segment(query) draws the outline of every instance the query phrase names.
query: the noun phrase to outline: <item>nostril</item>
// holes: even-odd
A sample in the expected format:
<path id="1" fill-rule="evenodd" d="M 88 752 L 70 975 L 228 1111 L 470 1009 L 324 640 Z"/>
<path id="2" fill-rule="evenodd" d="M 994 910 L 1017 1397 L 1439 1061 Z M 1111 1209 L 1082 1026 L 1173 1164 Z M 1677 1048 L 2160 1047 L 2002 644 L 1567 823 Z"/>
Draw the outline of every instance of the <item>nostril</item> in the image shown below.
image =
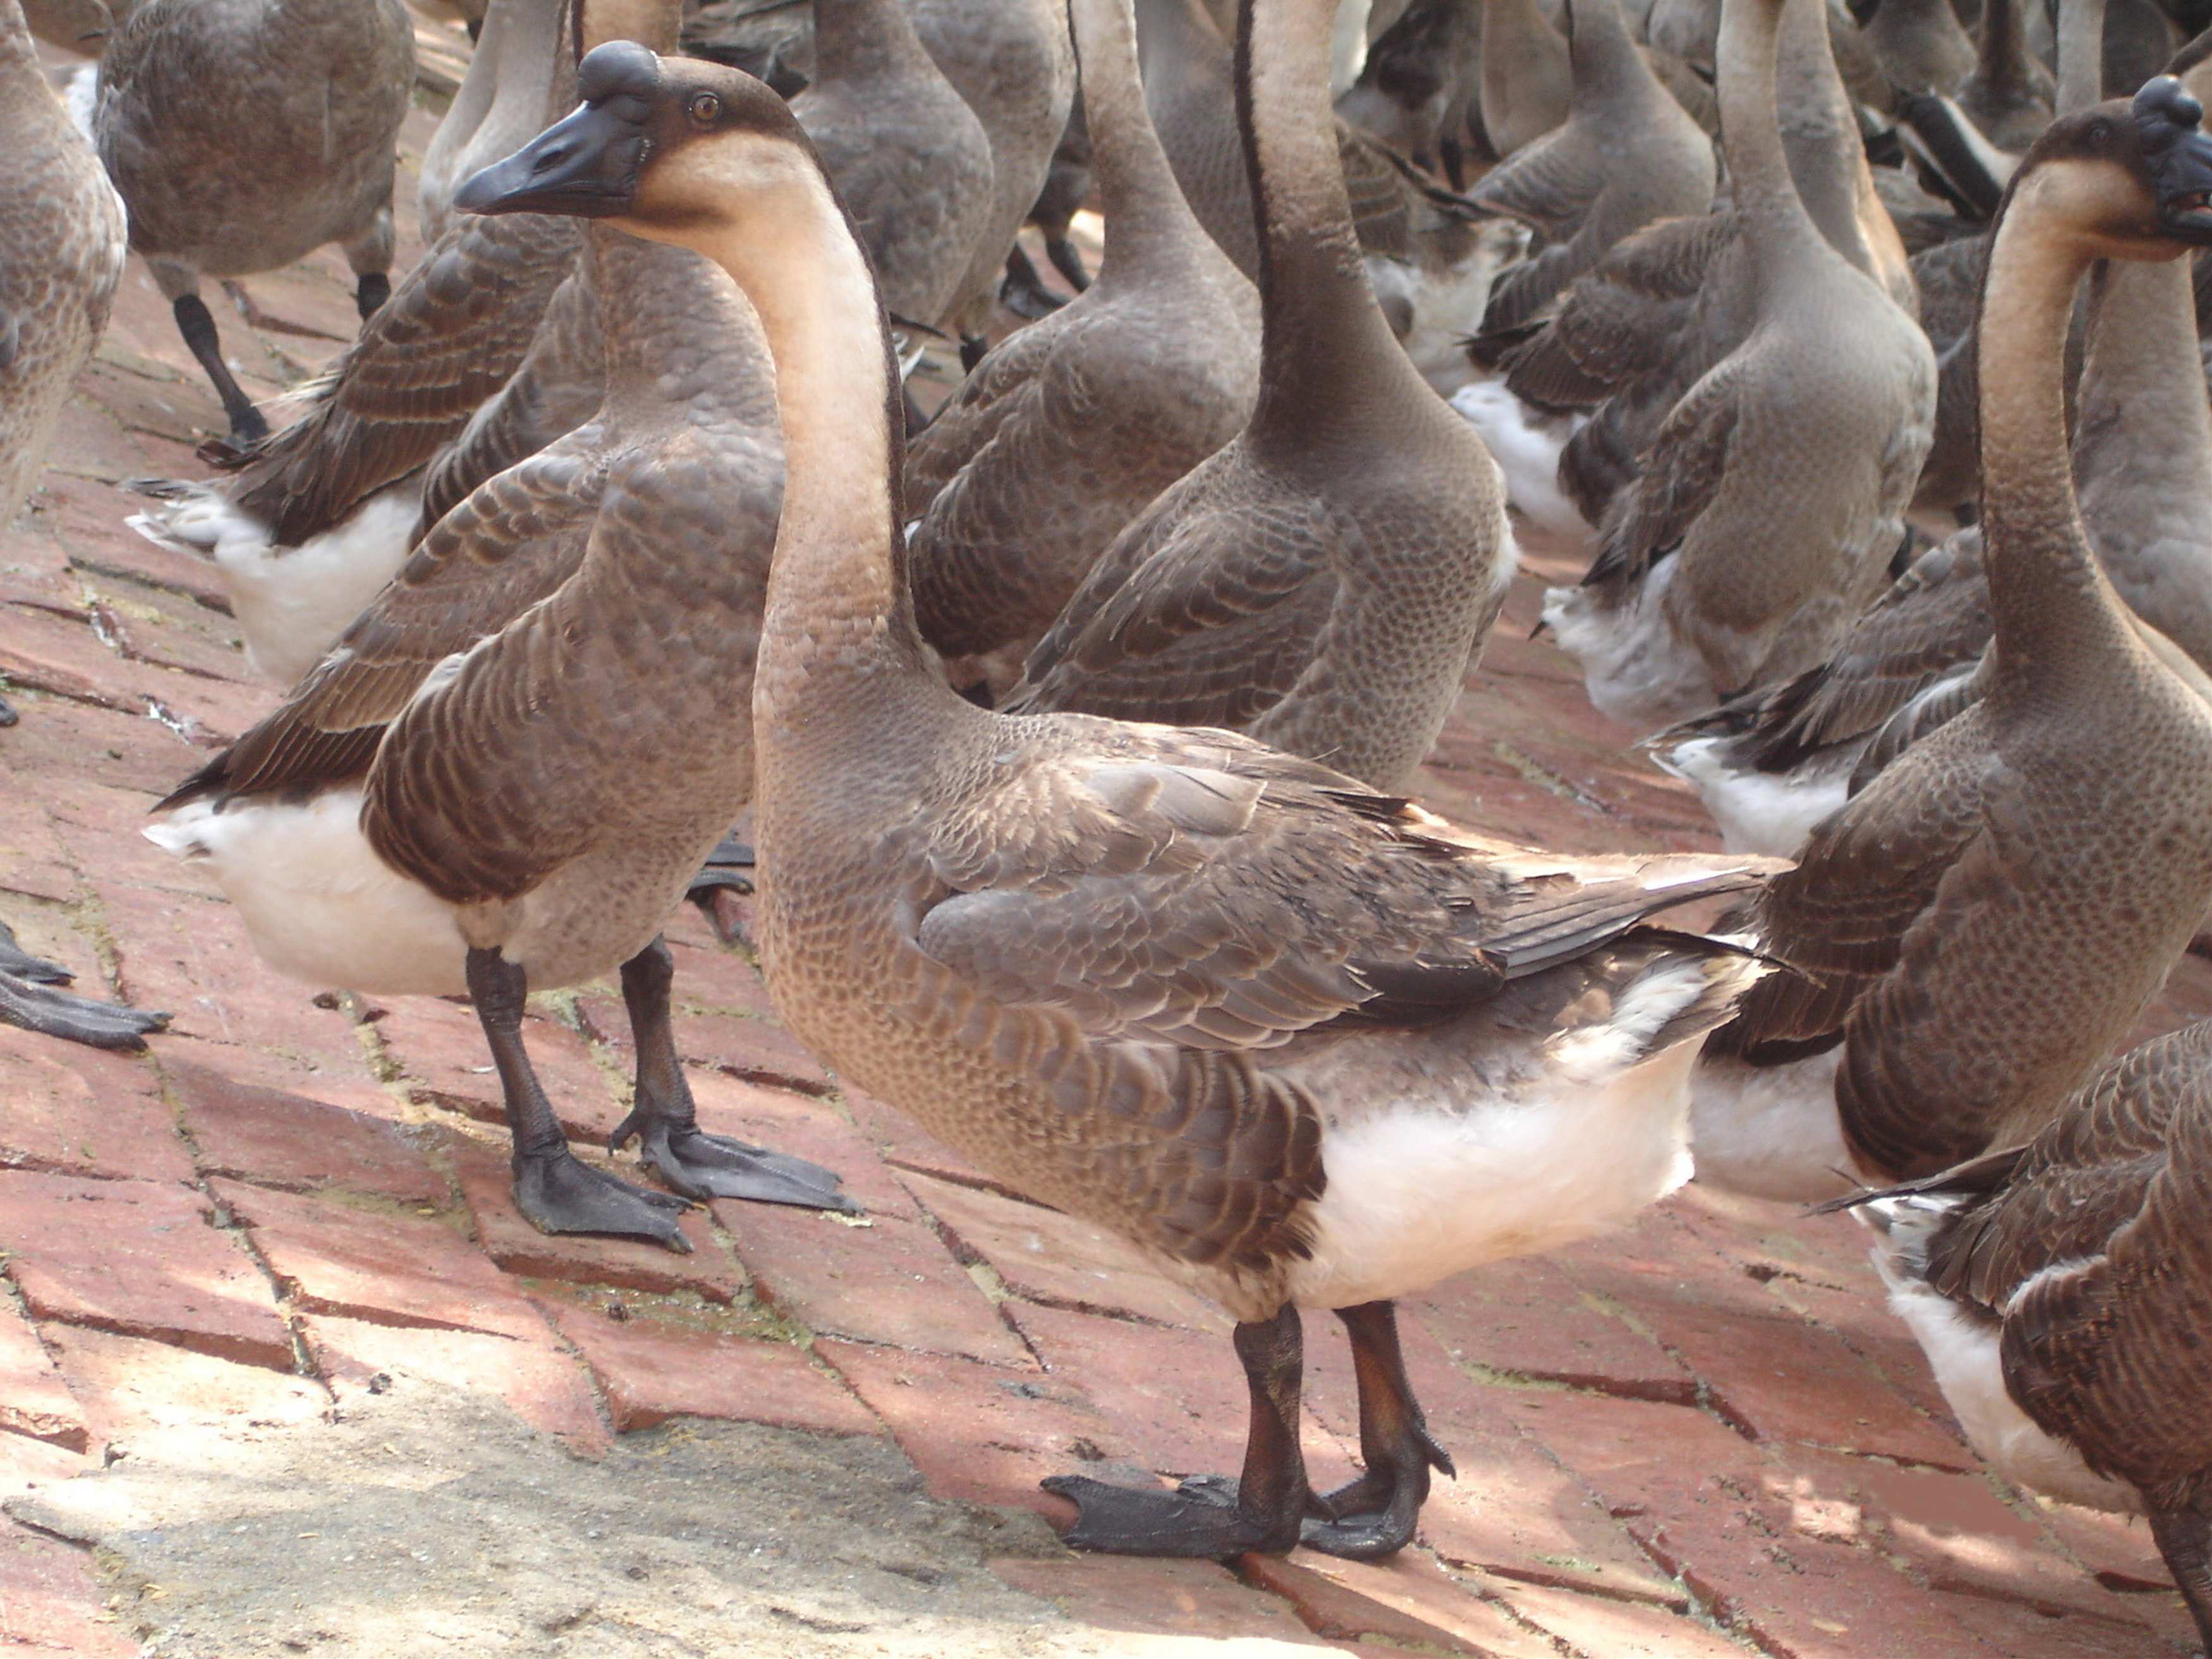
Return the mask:
<path id="1" fill-rule="evenodd" d="M 573 157 L 573 146 L 561 145 L 541 152 L 534 161 L 532 167 L 533 174 L 541 175 L 567 165 Z"/>

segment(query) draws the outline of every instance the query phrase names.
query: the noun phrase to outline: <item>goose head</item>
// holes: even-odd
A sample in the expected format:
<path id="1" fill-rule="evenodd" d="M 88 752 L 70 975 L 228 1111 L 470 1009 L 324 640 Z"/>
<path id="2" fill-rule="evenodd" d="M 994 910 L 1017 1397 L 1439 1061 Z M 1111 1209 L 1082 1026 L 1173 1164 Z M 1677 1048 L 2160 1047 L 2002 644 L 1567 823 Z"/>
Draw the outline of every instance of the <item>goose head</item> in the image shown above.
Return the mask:
<path id="1" fill-rule="evenodd" d="M 635 42 L 613 41 L 592 49 L 578 68 L 579 107 L 512 155 L 477 173 L 462 185 L 453 200 L 457 210 L 485 215 L 532 212 L 604 219 L 631 234 L 675 242 L 705 222 L 743 217 L 772 235 L 775 198 L 787 191 L 819 189 L 821 175 L 810 143 L 782 100 L 764 83 L 739 70 L 688 58 L 663 58 Z"/>
<path id="2" fill-rule="evenodd" d="M 2089 256 L 2144 260 L 2175 258 L 2184 246 L 2212 246 L 2212 137 L 2201 131 L 2204 106 L 2172 76 L 2160 76 L 2146 83 L 2131 100 L 2112 100 L 2069 114 L 2052 122 L 2024 156 L 2012 182 L 2010 207 L 2048 209 L 2050 222 L 2064 226 Z"/>

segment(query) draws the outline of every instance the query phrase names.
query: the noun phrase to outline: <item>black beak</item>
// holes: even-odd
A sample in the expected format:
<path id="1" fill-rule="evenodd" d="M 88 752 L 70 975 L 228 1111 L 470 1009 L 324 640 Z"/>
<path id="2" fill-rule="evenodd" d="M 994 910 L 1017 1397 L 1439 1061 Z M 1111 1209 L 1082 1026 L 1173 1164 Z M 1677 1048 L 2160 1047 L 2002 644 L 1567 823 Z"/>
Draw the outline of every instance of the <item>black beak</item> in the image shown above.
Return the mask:
<path id="1" fill-rule="evenodd" d="M 2132 109 L 2153 179 L 2162 228 L 2176 240 L 2196 246 L 2212 246 L 2212 139 L 2202 131 L 2203 105 L 2173 77 L 2163 75 L 2146 83 L 2133 100 Z"/>
<path id="2" fill-rule="evenodd" d="M 618 94 L 600 102 L 585 104 L 512 155 L 474 174 L 458 188 L 452 203 L 459 211 L 487 215 L 532 212 L 592 217 L 617 216 L 631 204 L 647 145 L 647 105 L 635 95 Z"/>

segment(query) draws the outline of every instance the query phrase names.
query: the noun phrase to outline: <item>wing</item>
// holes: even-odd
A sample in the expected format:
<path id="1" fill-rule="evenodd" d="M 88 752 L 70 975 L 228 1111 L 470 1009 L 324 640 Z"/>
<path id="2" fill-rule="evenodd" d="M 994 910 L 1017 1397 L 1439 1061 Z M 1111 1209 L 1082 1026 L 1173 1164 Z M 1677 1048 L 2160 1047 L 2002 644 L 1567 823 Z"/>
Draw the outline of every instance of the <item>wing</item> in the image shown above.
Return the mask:
<path id="1" fill-rule="evenodd" d="M 988 444 L 1002 425 L 1036 394 L 1036 382 L 1066 327 L 1066 308 L 1015 333 L 992 349 L 938 414 L 908 446 L 904 470 L 905 511 L 910 519 L 925 516 L 936 495 Z"/>
<path id="2" fill-rule="evenodd" d="M 414 268 L 339 362 L 308 413 L 263 445 L 247 463 L 232 500 L 271 527 L 278 546 L 292 546 L 333 526 L 364 497 L 426 463 L 503 384 L 521 362 L 555 290 L 574 264 L 581 232 L 574 219 L 531 215 L 459 218 Z"/>
<path id="3" fill-rule="evenodd" d="M 562 584 L 581 562 L 606 473 L 592 427 L 565 440 L 483 485 L 429 532 L 392 582 L 281 706 L 171 796 L 164 806 L 207 793 L 253 794 L 323 787 L 366 776 L 391 722 L 398 719 L 440 664 L 491 635 Z"/>
<path id="4" fill-rule="evenodd" d="M 1720 488 L 1739 411 L 1732 366 L 1724 363 L 1694 386 L 1666 417 L 1639 475 L 1607 509 L 1598 553 L 1582 582 L 1623 598 L 1657 560 L 1675 550 Z"/>
<path id="5" fill-rule="evenodd" d="M 1568 123 L 1522 149 L 1483 178 L 1469 193 L 1469 199 L 1484 210 L 1522 222 L 1552 242 L 1562 242 L 1572 237 L 1602 193 L 1609 176 L 1596 149 L 1573 125 Z"/>
<path id="6" fill-rule="evenodd" d="M 1776 879 L 1762 894 L 1754 915 L 1766 950 L 1799 972 L 1769 976 L 1746 995 L 1736 1018 L 1712 1038 L 1712 1050 L 1759 1064 L 1782 1063 L 1838 1042 L 1854 1006 L 1900 960 L 1906 934 L 1932 904 L 1945 876 L 1984 830 L 1983 804 L 1992 766 L 1979 721 L 1968 717 L 1954 722 L 1907 755 L 1812 832 L 1794 869 Z"/>
<path id="7" fill-rule="evenodd" d="M 2203 1222 L 2212 1202 L 2212 1061 L 2201 1025 L 2169 1040 L 2174 1050 L 2155 1056 L 2143 1090 L 2163 1099 L 2142 1102 L 2112 1146 L 2114 1177 L 2086 1191 L 2109 1231 L 2104 1249 L 2071 1272 L 2063 1267 L 2027 1285 L 2008 1310 L 2001 1347 L 2008 1389 L 2037 1423 L 2075 1443 L 2093 1468 L 2133 1480 L 2156 1508 L 2168 1483 L 2196 1480 L 2212 1462 L 2212 1416 L 2174 1408 L 2175 1400 L 2201 1400 L 2212 1387 L 2212 1356 L 2202 1337 L 2212 1325 L 2212 1247 Z M 2164 1146 L 2154 1158 L 2130 1158 L 2161 1115 Z M 2148 1178 L 2136 1182 L 2129 1164 L 2155 1161 Z"/>
<path id="8" fill-rule="evenodd" d="M 1011 710 L 1071 709 L 1182 725 L 1244 725 L 1287 694 L 1322 647 L 1340 592 L 1339 568 L 1358 557 L 1358 529 L 1316 500 L 1285 495 L 1271 498 L 1229 487 L 1215 492 L 1189 491 L 1168 512 L 1148 512 L 1104 557 L 1032 655 L 1008 706 Z"/>

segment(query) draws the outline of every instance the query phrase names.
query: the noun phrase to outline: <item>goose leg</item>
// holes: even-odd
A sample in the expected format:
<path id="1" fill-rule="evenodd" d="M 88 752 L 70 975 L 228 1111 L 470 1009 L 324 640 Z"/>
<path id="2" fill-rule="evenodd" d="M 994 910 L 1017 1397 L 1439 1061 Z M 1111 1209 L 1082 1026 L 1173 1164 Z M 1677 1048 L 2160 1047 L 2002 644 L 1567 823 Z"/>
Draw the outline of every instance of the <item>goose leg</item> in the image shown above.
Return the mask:
<path id="1" fill-rule="evenodd" d="M 525 971 L 492 950 L 471 949 L 466 957 L 466 981 L 501 1084 L 512 1138 L 515 1200 L 522 1215 L 546 1233 L 596 1233 L 652 1238 L 682 1254 L 692 1248 L 679 1229 L 676 1216 L 690 1206 L 684 1199 L 630 1185 L 574 1158 L 526 1052 L 520 1030 L 527 989 Z"/>
<path id="2" fill-rule="evenodd" d="M 2208 1654 L 2212 1654 L 2212 1520 L 2193 1507 L 2179 1509 L 2154 1509 L 2149 1520 L 2153 1536 L 2197 1626 L 2200 1640 Z"/>
<path id="3" fill-rule="evenodd" d="M 1419 1510 L 1429 1492 L 1431 1468 L 1456 1476 L 1451 1459 L 1431 1436 L 1406 1375 L 1392 1302 L 1379 1301 L 1337 1310 L 1351 1340 L 1359 1403 L 1361 1451 L 1366 1474 L 1321 1498 L 1320 1505 L 1337 1518 L 1308 1520 L 1302 1541 L 1322 1553 L 1362 1559 L 1378 1559 L 1395 1553 L 1412 1540 Z"/>
<path id="4" fill-rule="evenodd" d="M 1047 236 L 1045 245 L 1048 259 L 1074 289 L 1079 293 L 1089 289 L 1092 278 L 1085 264 L 1081 252 L 1069 237 L 1064 232 Z"/>
<path id="5" fill-rule="evenodd" d="M 1212 1477 L 1193 1477 L 1172 1492 L 1120 1487 L 1081 1476 L 1051 1476 L 1042 1486 L 1076 1503 L 1079 1519 L 1062 1540 L 1072 1547 L 1116 1553 L 1159 1557 L 1222 1559 L 1246 1553 L 1284 1554 L 1297 1544 L 1310 1499 L 1299 1440 L 1302 1328 L 1297 1309 L 1287 1303 L 1273 1320 L 1238 1323 L 1232 1339 L 1246 1373 L 1250 1398 L 1250 1425 L 1242 1478 L 1234 1484 Z"/>
<path id="6" fill-rule="evenodd" d="M 0 728 L 9 727 L 18 724 L 20 717 L 17 712 L 3 697 L 0 697 Z"/>
<path id="7" fill-rule="evenodd" d="M 173 310 L 181 337 L 208 376 L 221 401 L 230 428 L 231 442 L 240 445 L 260 441 L 269 435 L 268 423 L 238 384 L 221 353 L 219 337 L 213 316 L 197 293 L 185 293 L 173 299 Z"/>
<path id="8" fill-rule="evenodd" d="M 621 969 L 623 988 L 638 1055 L 634 1109 L 611 1135 L 610 1149 L 618 1151 L 634 1137 L 640 1140 L 641 1158 L 669 1187 L 691 1199 L 726 1197 L 854 1213 L 859 1206 L 837 1190 L 841 1179 L 836 1173 L 802 1159 L 700 1130 L 695 1104 L 674 1042 L 670 1007 L 672 959 L 665 942 L 658 937 Z"/>
<path id="9" fill-rule="evenodd" d="M 1046 287 L 1024 248 L 1018 241 L 1007 254 L 1000 299 L 1013 313 L 1029 320 L 1038 320 L 1066 302 Z"/>

